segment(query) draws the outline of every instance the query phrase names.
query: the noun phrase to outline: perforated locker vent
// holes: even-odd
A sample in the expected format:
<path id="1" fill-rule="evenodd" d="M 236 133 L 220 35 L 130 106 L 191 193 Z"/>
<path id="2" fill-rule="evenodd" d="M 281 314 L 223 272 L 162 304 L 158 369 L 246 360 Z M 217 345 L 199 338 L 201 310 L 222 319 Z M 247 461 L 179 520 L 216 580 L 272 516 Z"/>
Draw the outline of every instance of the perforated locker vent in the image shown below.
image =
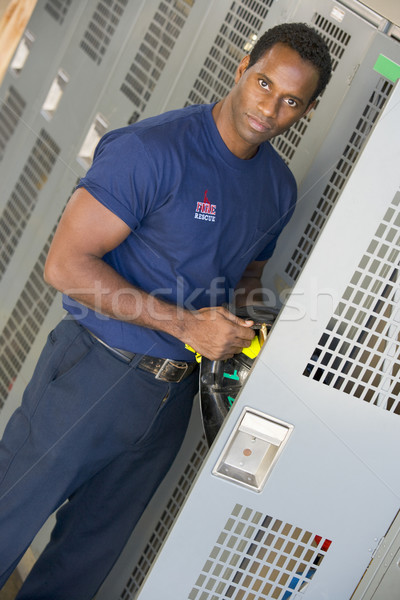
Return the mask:
<path id="1" fill-rule="evenodd" d="M 334 72 L 339 62 L 342 58 L 351 38 L 349 34 L 344 31 L 338 26 L 316 12 L 311 21 L 314 27 L 321 35 L 327 44 L 332 58 L 332 71 Z M 310 116 L 306 116 L 294 124 L 291 128 L 281 135 L 273 139 L 271 142 L 275 148 L 289 165 L 310 123 Z M 319 97 L 313 110 L 315 112 L 318 107 L 320 99 Z"/>
<path id="2" fill-rule="evenodd" d="M 189 595 L 187 600 L 262 600 L 266 599 L 287 600 L 296 592 L 305 592 L 325 557 L 331 545 L 331 541 L 309 531 L 241 505 L 237 504 L 220 534 L 196 582 Z"/>
<path id="3" fill-rule="evenodd" d="M 1 279 L 12 257 L 35 206 L 39 192 L 45 184 L 60 151 L 59 147 L 43 128 L 33 147 L 32 151 L 6 204 L 0 219 L 0 279 Z"/>
<path id="4" fill-rule="evenodd" d="M 100 0 L 96 8 L 80 43 L 80 48 L 99 66 L 104 56 L 123 14 L 129 0 Z"/>
<path id="5" fill-rule="evenodd" d="M 196 448 L 182 474 L 160 518 L 151 535 L 142 555 L 138 561 L 120 596 L 120 600 L 131 600 L 136 597 L 137 593 L 152 565 L 162 544 L 175 520 L 182 504 L 188 493 L 192 484 L 207 453 L 208 447 L 204 434 L 198 443 Z"/>
<path id="6" fill-rule="evenodd" d="M 400 254 L 400 191 L 398 191 L 393 200 L 348 285 L 343 296 L 319 341 L 303 374 L 317 381 L 396 414 L 400 414 L 400 276 L 399 272 Z"/>
<path id="7" fill-rule="evenodd" d="M 208 103 L 212 103 L 227 95 L 234 84 L 234 79 L 237 67 L 244 54 L 250 51 L 274 0 L 242 0 L 233 2 L 205 61 L 199 73 L 189 94 L 188 99 L 185 105 Z"/>
<path id="8" fill-rule="evenodd" d="M 61 26 L 67 13 L 71 5 L 72 0 L 48 0 L 44 7 L 45 11 L 49 13 L 55 21 L 56 20 Z"/>
<path id="9" fill-rule="evenodd" d="M 120 89 L 137 108 L 130 122 L 136 121 L 144 110 L 148 102 L 160 76 L 190 13 L 195 0 L 163 0 L 159 5 L 157 9 L 131 66 Z"/>
<path id="10" fill-rule="evenodd" d="M 10 86 L 6 93 L 0 109 L 0 161 L 2 160 L 8 141 L 12 136 L 16 128 L 23 113 L 26 103 L 21 96 L 13 86 Z"/>
<path id="11" fill-rule="evenodd" d="M 311 252 L 328 217 L 348 179 L 352 168 L 361 152 L 368 136 L 382 109 L 394 85 L 380 77 L 376 86 L 363 110 L 354 130 L 351 134 L 342 154 L 307 225 L 285 269 L 286 274 L 294 281 L 296 281 L 308 257 Z"/>
<path id="12" fill-rule="evenodd" d="M 57 292 L 52 288 L 46 285 L 43 280 L 43 269 L 46 258 L 55 229 L 52 233 L 45 245 L 34 267 L 27 280 L 24 288 L 0 335 L 0 408 L 2 408 L 7 398 L 45 318 Z"/>

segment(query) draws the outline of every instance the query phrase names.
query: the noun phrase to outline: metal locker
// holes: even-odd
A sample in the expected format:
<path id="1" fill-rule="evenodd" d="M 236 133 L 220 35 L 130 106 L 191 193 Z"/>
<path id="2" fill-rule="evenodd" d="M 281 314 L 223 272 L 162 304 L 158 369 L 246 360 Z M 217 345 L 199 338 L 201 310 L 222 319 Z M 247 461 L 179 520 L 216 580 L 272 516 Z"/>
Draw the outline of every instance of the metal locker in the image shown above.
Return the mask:
<path id="1" fill-rule="evenodd" d="M 303 318 L 292 320 L 290 303 L 285 306 L 208 456 L 172 529 L 137 598 L 187 598 L 191 600 L 294 598 L 325 599 L 350 598 L 399 510 L 399 483 L 397 473 L 399 401 L 399 302 L 398 279 L 400 219 L 399 139 L 397 133 L 400 123 L 400 87 L 396 86 L 319 239 L 317 252 L 312 253 L 293 291 Z M 311 280 L 318 279 L 318 289 L 331 292 L 330 302 L 323 302 L 311 292 Z M 275 446 L 276 460 L 266 458 Z M 334 247 L 335 263 L 327 268 Z M 130 598 L 125 589 L 119 597 Z"/>

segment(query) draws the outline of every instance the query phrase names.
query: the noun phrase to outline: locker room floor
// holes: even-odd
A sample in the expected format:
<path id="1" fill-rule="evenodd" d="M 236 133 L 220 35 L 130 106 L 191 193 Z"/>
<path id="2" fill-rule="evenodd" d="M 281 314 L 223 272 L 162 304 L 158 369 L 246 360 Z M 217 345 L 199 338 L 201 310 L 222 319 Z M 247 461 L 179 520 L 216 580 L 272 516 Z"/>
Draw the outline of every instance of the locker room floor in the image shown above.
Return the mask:
<path id="1" fill-rule="evenodd" d="M 21 580 L 17 572 L 13 572 L 15 573 L 11 576 L 2 590 L 0 590 L 0 600 L 14 600 L 21 586 Z"/>

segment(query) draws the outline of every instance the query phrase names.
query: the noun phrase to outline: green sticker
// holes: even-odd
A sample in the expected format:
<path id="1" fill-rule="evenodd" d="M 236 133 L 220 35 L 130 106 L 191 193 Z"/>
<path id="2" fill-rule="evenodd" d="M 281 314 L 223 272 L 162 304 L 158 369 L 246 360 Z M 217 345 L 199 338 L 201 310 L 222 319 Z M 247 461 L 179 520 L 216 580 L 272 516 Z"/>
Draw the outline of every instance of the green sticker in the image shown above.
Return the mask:
<path id="1" fill-rule="evenodd" d="M 381 54 L 378 58 L 374 66 L 374 70 L 381 74 L 386 78 L 395 83 L 400 77 L 400 65 Z"/>
<path id="2" fill-rule="evenodd" d="M 229 400 L 229 404 L 231 407 L 234 402 L 235 400 L 236 399 L 230 396 L 227 396 L 228 402 Z"/>
<path id="3" fill-rule="evenodd" d="M 232 379 L 234 380 L 238 380 L 240 379 L 238 374 L 236 369 L 232 375 L 225 372 L 224 372 L 223 376 L 226 378 Z"/>

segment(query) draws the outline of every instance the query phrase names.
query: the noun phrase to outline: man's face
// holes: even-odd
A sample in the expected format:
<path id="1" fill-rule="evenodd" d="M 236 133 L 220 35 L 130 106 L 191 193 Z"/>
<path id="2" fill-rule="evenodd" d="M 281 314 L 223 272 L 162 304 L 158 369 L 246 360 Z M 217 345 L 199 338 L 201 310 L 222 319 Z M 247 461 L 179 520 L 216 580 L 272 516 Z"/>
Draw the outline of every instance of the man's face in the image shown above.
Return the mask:
<path id="1" fill-rule="evenodd" d="M 229 96 L 229 119 L 222 134 L 225 141 L 232 152 L 242 158 L 249 158 L 254 154 L 261 143 L 285 131 L 309 111 L 314 105 L 310 100 L 318 84 L 319 74 L 316 68 L 308 61 L 303 60 L 298 53 L 289 47 L 279 43 L 270 48 L 255 65 L 248 69 L 249 56 L 245 57 L 240 64 L 236 74 L 235 85 Z"/>

